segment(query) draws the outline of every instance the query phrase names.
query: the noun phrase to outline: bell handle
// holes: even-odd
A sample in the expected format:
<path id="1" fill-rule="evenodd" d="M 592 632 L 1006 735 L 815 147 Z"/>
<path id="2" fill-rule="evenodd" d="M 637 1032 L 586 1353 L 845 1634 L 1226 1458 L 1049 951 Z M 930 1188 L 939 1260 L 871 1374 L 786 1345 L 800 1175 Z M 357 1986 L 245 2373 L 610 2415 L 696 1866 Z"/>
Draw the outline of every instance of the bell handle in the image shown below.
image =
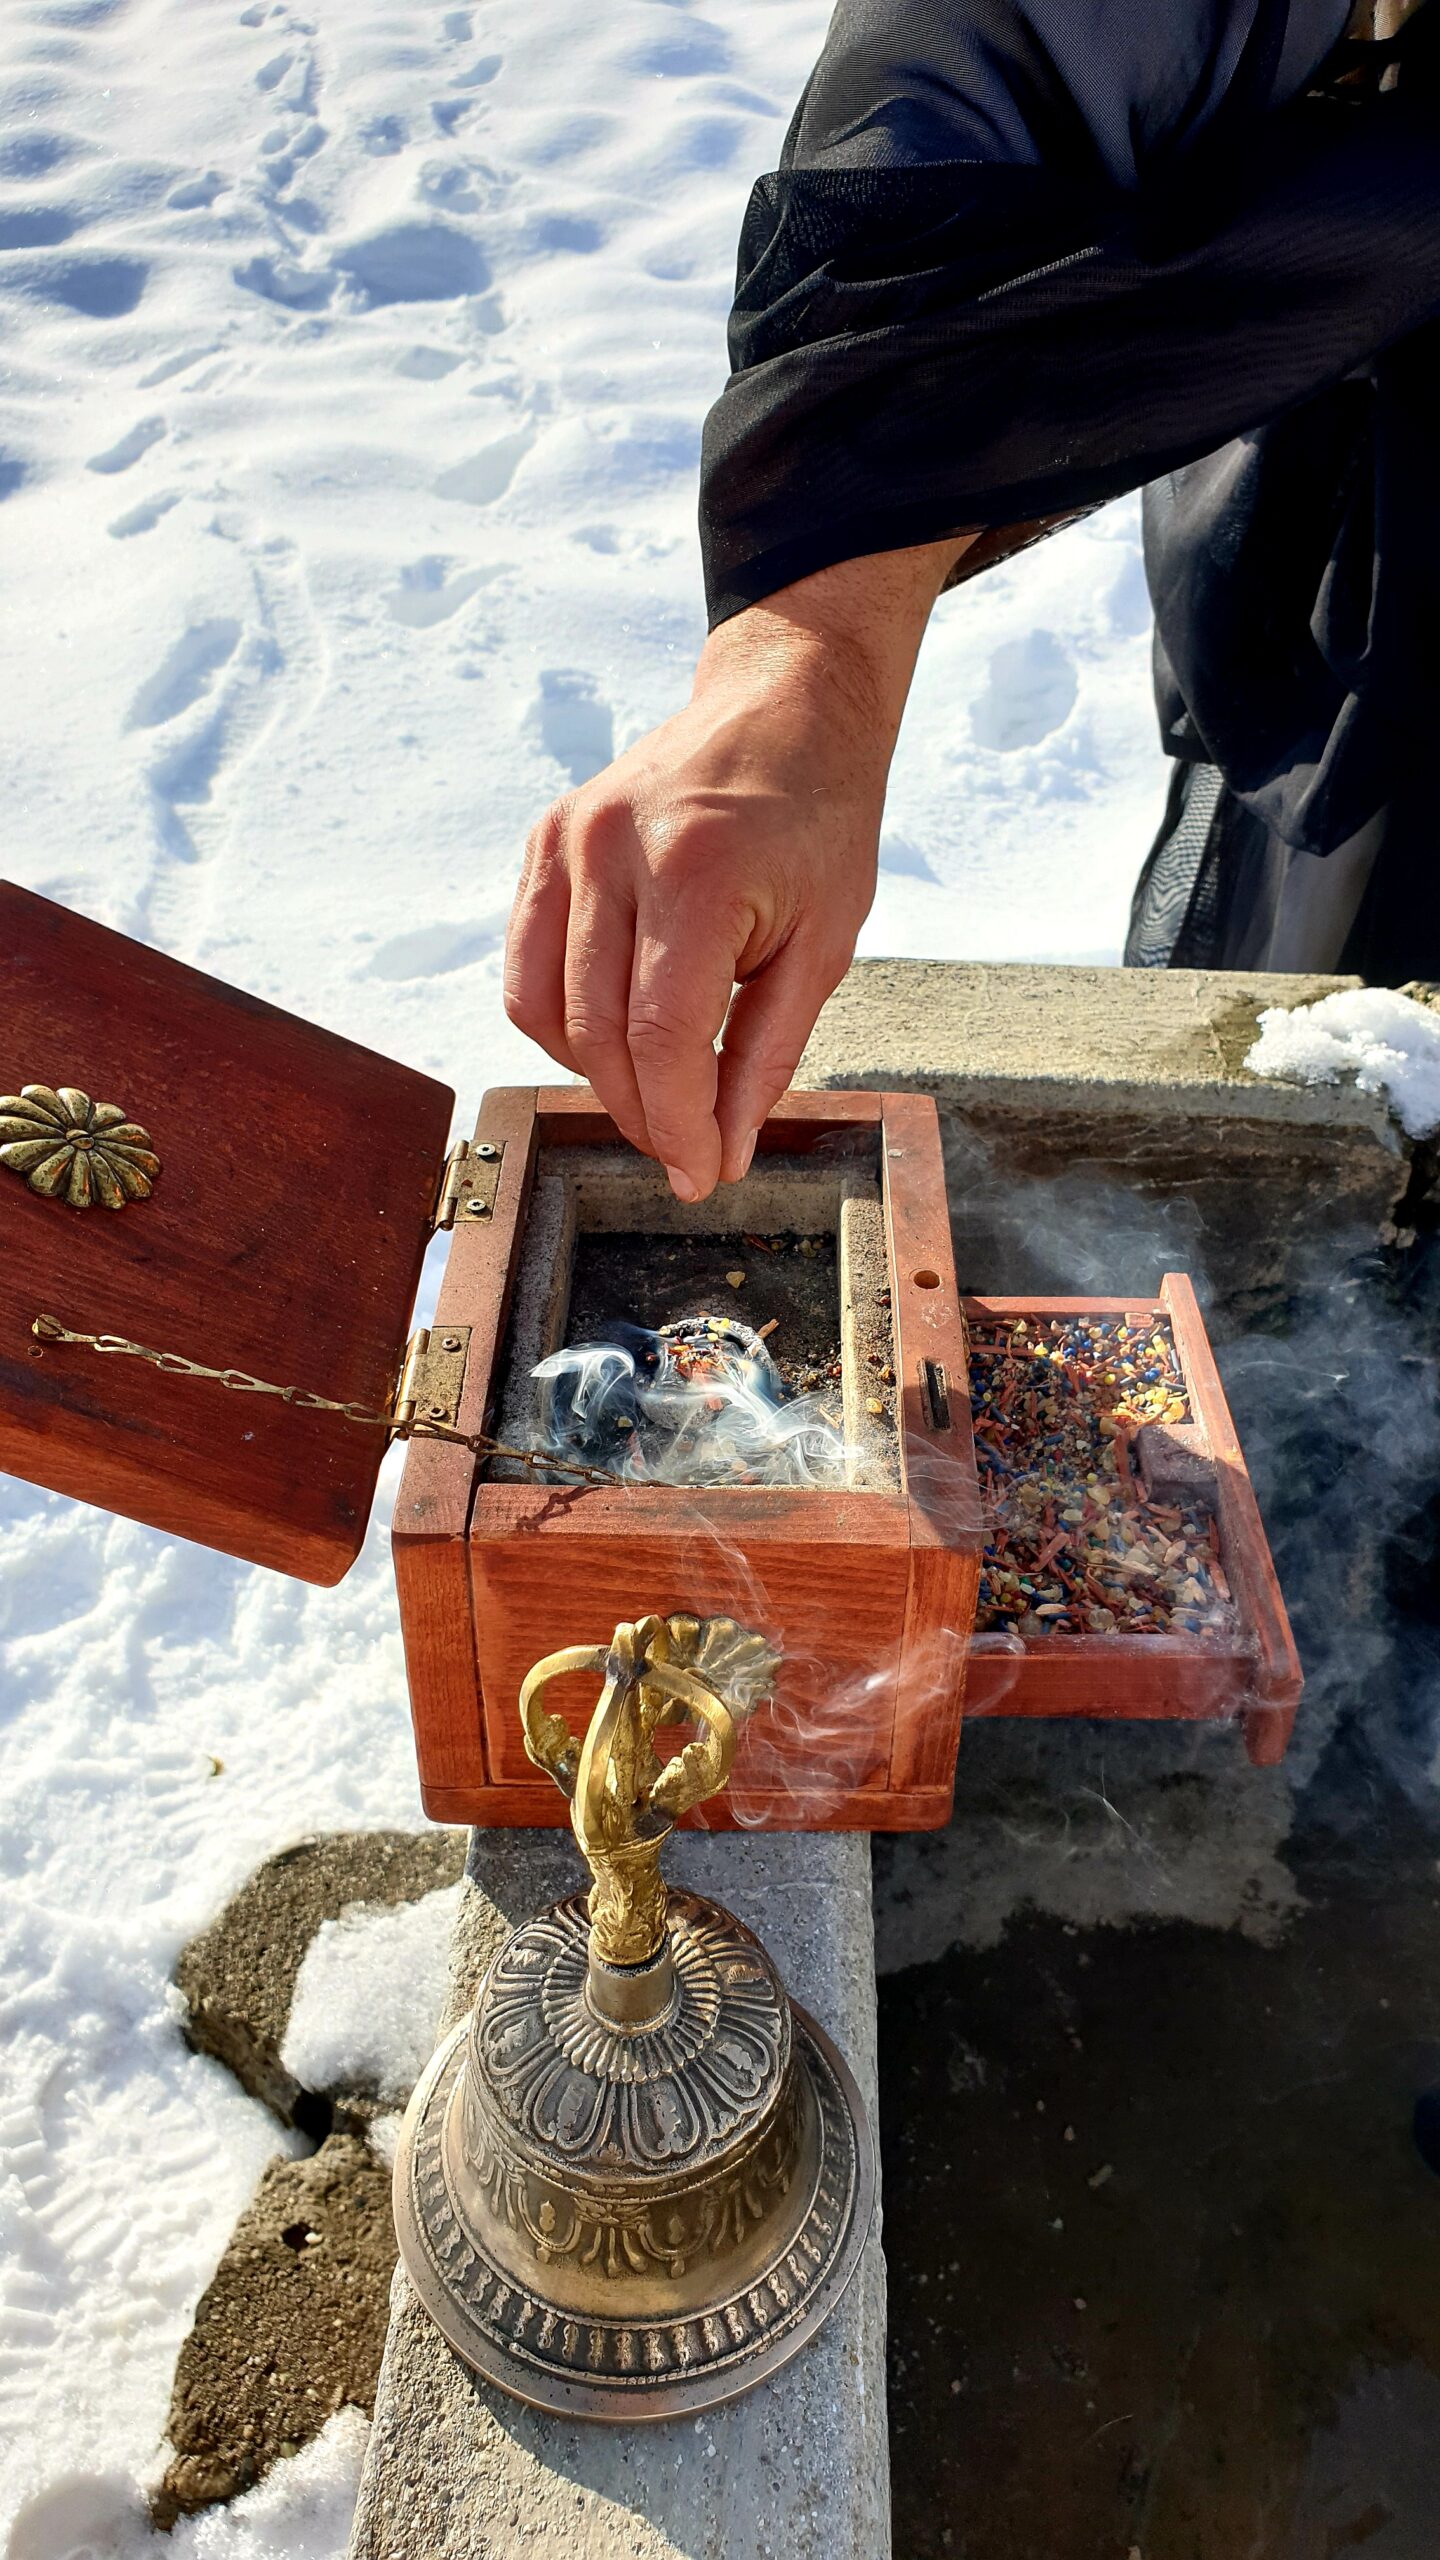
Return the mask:
<path id="1" fill-rule="evenodd" d="M 526 1757 L 553 1779 L 568 1800 L 575 1796 L 582 1749 L 562 1716 L 542 1710 L 541 1694 L 551 1681 L 571 1673 L 605 1672 L 611 1655 L 609 1646 L 566 1647 L 533 1665 L 522 1684 L 519 1703 Z"/>
<path id="2" fill-rule="evenodd" d="M 736 1723 L 721 1699 L 698 1676 L 676 1664 L 647 1664 L 643 1685 L 685 1709 L 701 1730 L 661 1771 L 648 1792 L 648 1807 L 674 1820 L 725 1786 L 733 1763 L 737 1734 Z"/>
<path id="3" fill-rule="evenodd" d="M 680 1665 L 650 1659 L 645 1637 L 658 1622 L 651 1621 L 628 1633 L 632 1642 L 623 1645 L 619 1629 L 610 1646 L 569 1647 L 544 1658 L 527 1675 L 520 1692 L 520 1710 L 526 1755 L 551 1778 L 574 1805 L 577 1834 L 597 1847 L 613 1837 L 615 1808 L 610 1780 L 622 1734 L 623 1711 L 637 1684 L 679 1709 L 700 1727 L 695 1737 L 661 1771 L 644 1798 L 643 1808 L 670 1823 L 726 1785 L 733 1763 L 738 1727 L 723 1700 L 699 1677 Z M 583 1739 L 578 1741 L 563 1717 L 543 1710 L 542 1694 L 552 1680 L 576 1673 L 604 1673 L 606 1682 Z"/>

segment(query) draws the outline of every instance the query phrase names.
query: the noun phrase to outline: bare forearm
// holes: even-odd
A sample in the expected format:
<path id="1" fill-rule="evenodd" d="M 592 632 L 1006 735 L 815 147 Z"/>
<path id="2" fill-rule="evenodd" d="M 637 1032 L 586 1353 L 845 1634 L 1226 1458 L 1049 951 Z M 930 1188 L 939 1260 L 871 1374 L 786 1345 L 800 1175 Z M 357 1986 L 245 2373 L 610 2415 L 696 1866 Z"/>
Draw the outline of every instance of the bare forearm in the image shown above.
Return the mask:
<path id="1" fill-rule="evenodd" d="M 866 720 L 888 756 L 894 745 L 920 645 L 933 607 L 954 565 L 977 537 L 972 534 L 898 551 L 865 556 L 824 569 L 727 620 L 709 635 L 698 663 L 694 689 L 697 696 L 713 682 L 833 685 L 847 712 Z"/>

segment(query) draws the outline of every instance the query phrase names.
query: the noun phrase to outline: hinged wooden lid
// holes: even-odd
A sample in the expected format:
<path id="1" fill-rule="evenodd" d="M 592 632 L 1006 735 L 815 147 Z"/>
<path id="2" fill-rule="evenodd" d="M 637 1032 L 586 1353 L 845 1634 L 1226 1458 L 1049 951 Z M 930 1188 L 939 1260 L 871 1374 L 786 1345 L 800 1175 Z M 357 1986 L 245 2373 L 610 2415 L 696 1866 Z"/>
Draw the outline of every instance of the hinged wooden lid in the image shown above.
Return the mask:
<path id="1" fill-rule="evenodd" d="M 36 1316 L 384 1412 L 396 1386 L 448 1136 L 454 1097 L 445 1087 L 24 891 L 0 882 L 0 1094 L 63 1086 L 124 1113 L 124 1123 L 96 1114 L 78 1150 L 40 1104 L 0 1133 L 9 1158 L 0 1162 L 0 1469 L 224 1551 L 322 1584 L 338 1581 L 360 1550 L 386 1439 L 384 1429 L 157 1369 L 137 1359 L 35 1341 Z M 53 1126 L 60 1143 L 36 1153 Z"/>

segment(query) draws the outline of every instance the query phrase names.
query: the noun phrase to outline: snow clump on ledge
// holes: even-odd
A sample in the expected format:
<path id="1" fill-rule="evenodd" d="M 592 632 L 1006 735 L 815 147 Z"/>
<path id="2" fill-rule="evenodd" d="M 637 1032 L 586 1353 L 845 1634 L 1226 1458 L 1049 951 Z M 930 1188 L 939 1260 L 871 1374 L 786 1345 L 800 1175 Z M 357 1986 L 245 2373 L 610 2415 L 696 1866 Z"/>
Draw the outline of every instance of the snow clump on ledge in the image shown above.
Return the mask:
<path id="1" fill-rule="evenodd" d="M 1362 1092 L 1385 1094 L 1409 1137 L 1425 1138 L 1440 1128 L 1440 1015 L 1412 998 L 1380 987 L 1337 992 L 1297 1010 L 1270 1007 L 1259 1015 L 1260 1035 L 1243 1062 L 1252 1073 L 1311 1084 L 1336 1081 L 1349 1072 Z"/>
<path id="2" fill-rule="evenodd" d="M 396 1907 L 355 1906 L 321 1925 L 306 1954 L 296 1983 L 281 2060 L 302 2086 L 321 2093 L 341 2088 L 365 2091 L 403 2106 L 432 2053 L 448 1987 L 449 1946 L 461 1896 L 458 1883 Z"/>

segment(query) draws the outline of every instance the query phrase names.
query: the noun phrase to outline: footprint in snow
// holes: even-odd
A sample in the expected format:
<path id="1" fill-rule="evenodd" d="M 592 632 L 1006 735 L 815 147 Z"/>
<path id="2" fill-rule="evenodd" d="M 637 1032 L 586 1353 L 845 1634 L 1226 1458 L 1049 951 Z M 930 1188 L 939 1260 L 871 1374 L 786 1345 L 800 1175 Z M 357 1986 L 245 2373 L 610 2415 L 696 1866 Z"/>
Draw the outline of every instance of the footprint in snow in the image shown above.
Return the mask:
<path id="1" fill-rule="evenodd" d="M 641 76 L 660 78 L 686 77 L 724 73 L 731 65 L 731 46 L 722 27 L 701 19 L 690 19 L 671 32 L 655 37 L 634 48 L 626 57 L 625 67 Z"/>
<path id="2" fill-rule="evenodd" d="M 461 365 L 464 359 L 461 355 L 443 349 L 422 345 L 417 345 L 404 351 L 396 360 L 395 371 L 409 378 L 434 381 L 444 379 Z"/>
<path id="3" fill-rule="evenodd" d="M 158 669 L 138 690 L 124 724 L 127 731 L 154 728 L 176 720 L 208 692 L 216 675 L 234 654 L 241 636 L 241 623 L 229 617 L 214 617 L 190 626 L 173 645 Z"/>
<path id="4" fill-rule="evenodd" d="M 359 140 L 369 156 L 394 156 L 404 148 L 407 138 L 407 127 L 399 115 L 387 114 L 374 117 L 359 128 Z"/>
<path id="5" fill-rule="evenodd" d="M 170 209 L 181 211 L 208 209 L 220 194 L 228 189 L 231 182 L 216 170 L 208 170 L 177 185 L 165 200 Z"/>
<path id="6" fill-rule="evenodd" d="M 333 296 L 336 278 L 327 270 L 319 272 L 301 267 L 295 260 L 259 255 L 232 270 L 234 282 L 285 309 L 311 311 L 322 309 Z"/>
<path id="7" fill-rule="evenodd" d="M 0 180 L 27 180 L 47 175 L 75 155 L 82 147 L 74 138 L 61 132 L 34 129 L 9 133 L 0 140 Z"/>
<path id="8" fill-rule="evenodd" d="M 987 686 L 971 706 L 972 734 L 977 745 L 1005 753 L 1038 744 L 1061 728 L 1073 709 L 1079 693 L 1075 662 L 1050 631 L 1037 628 L 1024 638 L 1002 644 L 990 657 Z"/>
<path id="9" fill-rule="evenodd" d="M 394 982 L 453 973 L 488 957 L 503 944 L 506 922 L 504 912 L 470 925 L 431 924 L 397 936 L 378 947 L 369 964 L 369 974 Z"/>
<path id="10" fill-rule="evenodd" d="M 475 185 L 473 171 L 449 162 L 428 162 L 421 169 L 419 180 L 420 191 L 429 200 L 454 213 L 474 212 L 480 210 L 483 200 Z"/>
<path id="11" fill-rule="evenodd" d="M 599 693 L 593 678 L 582 671 L 558 669 L 541 672 L 539 697 L 528 718 L 547 754 L 563 767 L 577 788 L 612 761 L 614 753 L 612 709 Z"/>
<path id="12" fill-rule="evenodd" d="M 172 509 L 179 503 L 179 492 L 167 492 L 140 503 L 111 522 L 106 531 L 114 538 L 125 539 L 150 531 Z"/>
<path id="13" fill-rule="evenodd" d="M 469 598 L 498 574 L 498 565 L 449 575 L 455 564 L 443 555 L 428 555 L 401 568 L 399 586 L 385 598 L 391 618 L 411 629 L 427 629 L 451 618 Z"/>
<path id="14" fill-rule="evenodd" d="M 0 208 L 0 250 L 7 251 L 50 248 L 60 245 L 70 238 L 79 225 L 75 216 L 60 206 Z"/>
<path id="15" fill-rule="evenodd" d="M 470 42 L 473 31 L 473 19 L 470 11 L 462 9 L 447 12 L 442 21 L 442 32 L 446 40 L 453 43 Z"/>
<path id="16" fill-rule="evenodd" d="M 277 127 L 265 136 L 260 146 L 264 176 L 276 195 L 288 187 L 298 168 L 321 148 L 327 137 L 326 129 L 314 121 L 295 132 Z M 316 207 L 296 198 L 285 208 L 287 220 L 313 232 L 325 227 Z"/>
<path id="17" fill-rule="evenodd" d="M 436 495 L 475 505 L 491 504 L 507 493 L 517 469 L 535 444 L 534 427 L 525 426 L 497 439 L 439 477 L 434 485 Z"/>
<path id="18" fill-rule="evenodd" d="M 592 254 L 604 245 L 606 234 L 599 224 L 587 217 L 561 213 L 549 213 L 538 216 L 529 228 L 525 244 L 533 254 Z"/>
<path id="19" fill-rule="evenodd" d="M 465 90 L 486 86 L 493 82 L 503 66 L 503 57 L 497 53 L 480 57 L 467 71 L 454 75 L 455 86 Z"/>
<path id="20" fill-rule="evenodd" d="M 138 422 L 105 451 L 88 459 L 86 469 L 98 474 L 113 475 L 128 470 L 166 434 L 166 422 L 162 417 L 152 416 Z"/>
<path id="21" fill-rule="evenodd" d="M 136 258 L 110 257 L 37 258 L 27 267 L 15 272 L 14 287 L 36 299 L 59 305 L 89 319 L 104 320 L 128 316 L 137 307 L 150 280 L 149 264 Z"/>
<path id="22" fill-rule="evenodd" d="M 152 370 L 138 379 L 138 388 L 151 388 L 156 387 L 218 351 L 217 342 L 212 341 L 197 347 L 185 348 L 158 363 Z"/>
<path id="23" fill-rule="evenodd" d="M 679 174 L 726 170 L 747 138 L 746 120 L 738 116 L 710 114 L 678 121 L 664 141 L 662 168 Z"/>
<path id="24" fill-rule="evenodd" d="M 467 233 L 441 221 L 421 219 L 387 225 L 337 251 L 331 263 L 336 271 L 360 291 L 371 306 L 455 299 L 484 292 L 491 280 L 488 264 L 478 244 Z"/>
<path id="25" fill-rule="evenodd" d="M 928 860 L 920 849 L 904 838 L 887 834 L 881 840 L 878 859 L 880 871 L 892 876 L 914 878 L 935 884 L 937 876 Z"/>

